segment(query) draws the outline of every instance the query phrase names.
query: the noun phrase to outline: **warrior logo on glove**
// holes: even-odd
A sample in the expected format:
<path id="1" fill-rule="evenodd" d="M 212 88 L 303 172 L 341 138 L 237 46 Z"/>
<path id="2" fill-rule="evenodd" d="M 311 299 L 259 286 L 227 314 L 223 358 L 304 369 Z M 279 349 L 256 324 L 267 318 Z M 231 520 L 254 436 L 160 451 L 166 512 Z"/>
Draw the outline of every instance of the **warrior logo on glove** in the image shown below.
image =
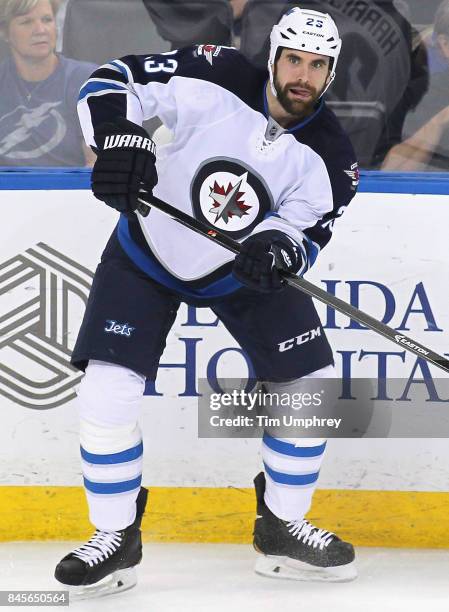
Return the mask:
<path id="1" fill-rule="evenodd" d="M 144 128 L 126 119 L 119 117 L 112 122 L 103 123 L 95 129 L 95 139 L 97 146 L 97 159 L 93 168 L 91 180 L 92 191 L 96 198 L 126 215 L 132 215 L 139 205 L 138 200 L 139 189 L 143 188 L 151 193 L 158 181 L 156 167 L 155 144 L 150 138 Z"/>
<path id="2" fill-rule="evenodd" d="M 146 149 L 155 155 L 156 151 L 155 143 L 148 137 L 144 137 L 133 134 L 119 135 L 106 136 L 104 143 L 103 150 L 115 148 L 123 148 L 128 147 Z"/>

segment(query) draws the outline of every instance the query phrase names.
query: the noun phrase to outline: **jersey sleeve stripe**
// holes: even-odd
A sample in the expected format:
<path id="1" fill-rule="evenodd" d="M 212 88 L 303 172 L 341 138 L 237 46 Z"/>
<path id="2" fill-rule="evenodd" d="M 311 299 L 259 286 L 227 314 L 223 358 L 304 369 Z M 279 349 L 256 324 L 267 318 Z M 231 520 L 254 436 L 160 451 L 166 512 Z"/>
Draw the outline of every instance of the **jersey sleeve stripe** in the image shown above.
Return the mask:
<path id="1" fill-rule="evenodd" d="M 116 68 L 124 75 L 127 80 L 127 82 L 132 83 L 134 82 L 134 78 L 131 70 L 130 67 L 120 60 L 115 60 L 109 63 Z"/>
<path id="2" fill-rule="evenodd" d="M 81 88 L 78 100 L 80 102 L 86 99 L 92 95 L 100 95 L 111 92 L 118 93 L 122 92 L 127 94 L 129 91 L 124 85 L 110 82 L 107 83 L 99 81 L 89 81 Z"/>
<path id="3" fill-rule="evenodd" d="M 121 73 L 117 68 L 109 66 L 103 66 L 97 69 L 91 76 L 89 80 L 97 80 L 102 79 L 111 80 L 120 83 L 127 84 L 127 80 L 126 76 Z"/>
<path id="4" fill-rule="evenodd" d="M 104 64 L 98 68 L 98 70 L 105 69 L 113 70 L 115 72 L 121 72 L 121 69 L 113 64 L 114 63 L 110 62 L 106 64 Z"/>

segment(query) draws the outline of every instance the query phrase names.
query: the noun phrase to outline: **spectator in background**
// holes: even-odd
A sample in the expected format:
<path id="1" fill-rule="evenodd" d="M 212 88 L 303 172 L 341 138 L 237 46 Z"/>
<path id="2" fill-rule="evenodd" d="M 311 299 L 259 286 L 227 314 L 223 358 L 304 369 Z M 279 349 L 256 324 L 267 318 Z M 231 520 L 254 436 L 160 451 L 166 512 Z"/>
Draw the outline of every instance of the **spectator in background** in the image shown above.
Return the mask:
<path id="1" fill-rule="evenodd" d="M 0 65 L 0 166 L 84 166 L 93 164 L 94 155 L 83 143 L 76 111 L 78 92 L 82 84 L 96 67 L 92 64 L 68 59 L 55 53 L 57 35 L 55 17 L 60 0 L 0 0 L 0 34 L 8 42 L 10 54 Z"/>
<path id="2" fill-rule="evenodd" d="M 427 57 L 429 77 L 429 88 L 421 102 L 406 118 L 403 133 L 404 140 L 391 149 L 382 166 L 382 170 L 413 171 L 420 171 L 424 170 L 443 171 L 449 170 L 449 0 L 444 0 L 439 7 L 435 15 L 433 28 L 429 31 L 422 34 L 422 39 L 427 50 Z"/>
<path id="3" fill-rule="evenodd" d="M 231 46 L 234 41 L 234 28 L 239 26 L 239 21 L 248 0 L 227 0 L 227 2 L 210 0 L 195 0 L 191 2 L 187 0 L 143 0 L 145 6 L 161 37 L 170 42 L 173 50 L 194 44 L 203 44 L 207 43 L 224 46 Z"/>
<path id="4" fill-rule="evenodd" d="M 244 9 L 248 1 L 249 0 L 229 0 L 233 12 L 233 16 L 235 20 L 240 19 L 242 15 Z"/>
<path id="5" fill-rule="evenodd" d="M 243 13 L 248 0 L 229 0 L 232 9 L 233 15 L 233 25 L 232 46 L 235 46 L 236 48 L 240 48 L 241 30 L 241 26 Z"/>

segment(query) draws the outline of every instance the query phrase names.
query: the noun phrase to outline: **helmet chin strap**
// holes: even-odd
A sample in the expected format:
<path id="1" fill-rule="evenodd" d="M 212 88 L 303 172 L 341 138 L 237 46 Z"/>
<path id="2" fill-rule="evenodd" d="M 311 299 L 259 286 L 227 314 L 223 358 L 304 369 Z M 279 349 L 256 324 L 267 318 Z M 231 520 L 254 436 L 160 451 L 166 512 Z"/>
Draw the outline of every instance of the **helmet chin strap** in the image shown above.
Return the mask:
<path id="1" fill-rule="evenodd" d="M 322 97 L 327 91 L 333 82 L 335 78 L 335 73 L 331 74 L 330 74 L 328 78 L 329 79 L 328 82 L 320 95 L 318 99 L 321 99 Z"/>
<path id="2" fill-rule="evenodd" d="M 270 61 L 268 65 L 269 69 L 269 73 L 270 85 L 272 93 L 277 99 L 278 95 L 274 82 L 274 66 Z"/>

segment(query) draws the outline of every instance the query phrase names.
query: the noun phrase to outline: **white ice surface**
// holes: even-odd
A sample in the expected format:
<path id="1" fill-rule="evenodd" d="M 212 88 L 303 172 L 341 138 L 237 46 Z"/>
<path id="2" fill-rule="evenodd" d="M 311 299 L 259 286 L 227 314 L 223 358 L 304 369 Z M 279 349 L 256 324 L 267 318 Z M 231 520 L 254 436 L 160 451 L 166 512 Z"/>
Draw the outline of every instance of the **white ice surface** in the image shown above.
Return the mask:
<path id="1" fill-rule="evenodd" d="M 357 551 L 359 578 L 354 582 L 342 584 L 330 584 L 283 581 L 256 576 L 252 571 L 255 554 L 250 546 L 238 545 L 170 544 L 145 544 L 144 559 L 138 570 L 139 580 L 138 586 L 127 592 L 87 602 L 83 601 L 70 604 L 70 609 L 79 612 L 243 612 L 449 612 L 449 550 L 417 550 L 364 548 Z M 0 543 L 0 590 L 35 590 L 61 589 L 52 576 L 54 566 L 73 546 L 69 543 Z M 38 610 L 51 609 L 46 607 L 21 607 L 16 609 Z"/>

